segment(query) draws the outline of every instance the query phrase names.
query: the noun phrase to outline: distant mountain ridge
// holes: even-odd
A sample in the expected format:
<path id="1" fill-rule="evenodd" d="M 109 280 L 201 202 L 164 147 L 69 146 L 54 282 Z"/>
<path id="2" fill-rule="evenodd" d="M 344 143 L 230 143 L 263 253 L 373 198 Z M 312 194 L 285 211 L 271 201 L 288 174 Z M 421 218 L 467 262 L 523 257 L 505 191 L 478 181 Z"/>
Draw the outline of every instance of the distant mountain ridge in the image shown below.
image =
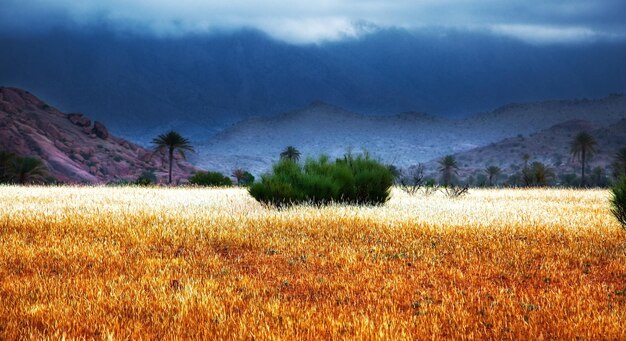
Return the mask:
<path id="1" fill-rule="evenodd" d="M 521 135 L 507 138 L 487 145 L 453 154 L 459 163 L 459 176 L 464 177 L 480 173 L 490 166 L 497 166 L 501 168 L 503 174 L 508 175 L 518 172 L 522 169 L 524 162 L 521 157 L 526 154 L 530 157 L 529 164 L 536 161 L 541 162 L 559 174 L 571 173 L 579 175 L 581 168 L 580 162 L 572 157 L 570 152 L 573 139 L 580 132 L 587 132 L 592 135 L 597 142 L 596 153 L 587 159 L 587 165 L 589 169 L 600 167 L 607 176 L 612 172 L 611 165 L 614 160 L 614 156 L 620 148 L 626 147 L 626 119 L 622 118 L 618 121 L 609 121 L 601 123 L 578 119 L 567 121 L 525 136 Z M 432 160 L 424 164 L 426 168 L 432 172 L 438 168 L 437 160 Z"/>
<path id="2" fill-rule="evenodd" d="M 0 87 L 0 150 L 14 153 L 20 156 L 33 156 L 42 160 L 54 178 L 65 183 L 79 183 L 98 184 L 126 180 L 134 180 L 146 171 L 153 171 L 162 182 L 166 175 L 165 155 L 148 150 L 126 140 L 113 136 L 103 124 L 97 121 L 92 123 L 91 119 L 80 113 L 65 114 L 26 91 L 15 88 Z M 181 160 L 176 160 L 174 170 L 174 179 L 186 179 L 196 168 Z"/>
<path id="3" fill-rule="evenodd" d="M 510 105 L 499 108 L 491 112 L 478 114 L 462 120 L 445 119 L 417 113 L 408 113 L 385 116 L 375 116 L 361 115 L 321 102 L 314 103 L 302 110 L 289 112 L 268 118 L 260 117 L 248 119 L 238 123 L 198 145 L 199 152 L 193 159 L 198 166 L 227 172 L 237 167 L 248 169 L 257 174 L 267 171 L 285 146 L 292 145 L 299 149 L 305 157 L 325 154 L 335 157 L 341 157 L 349 147 L 356 153 L 366 148 L 371 154 L 385 162 L 405 167 L 435 159 L 447 154 L 456 154 L 461 156 L 502 140 L 511 139 L 548 130 L 543 135 L 554 135 L 560 144 L 568 144 L 559 133 L 559 124 L 575 120 L 587 123 L 589 129 L 601 134 L 605 128 L 619 139 L 622 135 L 610 128 L 612 124 L 626 118 L 626 94 L 614 94 L 604 98 L 591 100 L 560 100 Z M 561 150 L 557 150 L 565 158 L 568 154 Z M 477 162 L 475 167 L 483 167 L 483 162 Z M 570 136 L 575 129 L 568 129 Z"/>
<path id="4" fill-rule="evenodd" d="M 357 39 L 313 45 L 294 45 L 274 40 L 257 31 L 246 30 L 220 34 L 162 38 L 138 35 L 121 35 L 102 29 L 91 28 L 78 32 L 58 30 L 43 34 L 0 34 L 0 84 L 27 89 L 68 112 L 85 112 L 125 138 L 146 144 L 159 132 L 173 128 L 194 140 L 203 140 L 234 123 L 253 116 L 268 116 L 302 107 L 317 99 L 333 104 L 352 112 L 368 115 L 384 115 L 407 111 L 425 112 L 436 116 L 465 115 L 489 109 L 505 103 L 553 98 L 598 97 L 617 91 L 626 91 L 626 46 L 623 42 L 570 45 L 536 46 L 513 39 L 477 33 L 443 31 L 435 35 L 398 29 L 384 29 Z"/>
<path id="5" fill-rule="evenodd" d="M 258 175 L 269 170 L 281 151 L 288 145 L 297 147 L 305 158 L 326 154 L 332 157 L 342 157 L 349 149 L 356 154 L 364 149 L 383 162 L 405 168 L 424 162 L 432 170 L 436 169 L 436 160 L 446 154 L 453 154 L 458 158 L 462 174 L 469 175 L 491 165 L 498 165 L 506 172 L 512 172 L 519 168 L 521 155 L 527 153 L 534 159 L 565 172 L 576 172 L 578 165 L 569 158 L 569 144 L 576 133 L 583 130 L 591 132 L 599 142 L 598 153 L 591 161 L 594 166 L 607 167 L 614 152 L 626 143 L 626 94 L 615 94 L 601 99 L 553 101 L 509 105 L 461 120 L 444 119 L 421 113 L 405 113 L 383 116 L 361 115 L 318 100 L 301 110 L 290 111 L 275 116 L 250 118 L 233 125 L 203 142 L 194 144 L 197 153 L 188 155 L 192 164 L 176 160 L 174 179 L 185 179 L 200 168 L 219 171 L 228 175 L 236 168 L 242 168 Z M 0 148 L 25 156 L 36 156 L 44 161 L 54 176 L 63 181 L 77 183 L 103 183 L 137 178 L 145 170 L 154 170 L 161 179 L 165 178 L 165 157 L 126 140 L 113 136 L 103 124 L 78 113 L 64 114 L 26 91 L 14 88 L 0 87 Z"/>

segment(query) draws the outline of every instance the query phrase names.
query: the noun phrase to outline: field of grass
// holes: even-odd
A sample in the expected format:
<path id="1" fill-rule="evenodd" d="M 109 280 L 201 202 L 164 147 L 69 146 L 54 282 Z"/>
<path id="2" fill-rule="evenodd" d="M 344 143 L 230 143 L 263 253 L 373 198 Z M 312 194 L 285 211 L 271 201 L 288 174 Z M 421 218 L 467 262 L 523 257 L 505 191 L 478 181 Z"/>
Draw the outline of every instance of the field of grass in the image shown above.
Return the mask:
<path id="1" fill-rule="evenodd" d="M 464 198 L 450 199 L 440 195 L 411 197 L 396 189 L 390 202 L 383 207 L 301 207 L 277 211 L 259 205 L 241 189 L 193 189 L 77 187 L 5 187 L 0 187 L 0 339 L 62 337 L 127 339 L 132 338 L 341 339 L 345 338 L 382 339 L 496 338 L 501 339 L 626 339 L 626 236 L 608 210 L 608 190 L 473 190 Z"/>

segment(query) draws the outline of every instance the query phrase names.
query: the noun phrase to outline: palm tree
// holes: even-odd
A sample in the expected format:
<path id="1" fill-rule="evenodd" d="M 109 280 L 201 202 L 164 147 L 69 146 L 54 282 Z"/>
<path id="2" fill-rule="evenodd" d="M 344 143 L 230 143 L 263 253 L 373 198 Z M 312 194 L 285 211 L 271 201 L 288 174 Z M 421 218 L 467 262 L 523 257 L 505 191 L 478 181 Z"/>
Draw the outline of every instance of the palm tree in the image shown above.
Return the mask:
<path id="1" fill-rule="evenodd" d="M 623 147 L 619 149 L 619 150 L 615 155 L 614 157 L 616 165 L 621 165 L 622 170 L 618 171 L 620 172 L 623 171 L 623 174 L 626 175 L 626 147 Z"/>
<path id="2" fill-rule="evenodd" d="M 546 167 L 543 163 L 539 162 L 533 162 L 532 167 L 533 182 L 539 186 L 546 186 L 550 180 L 554 178 L 555 174 L 552 168 Z"/>
<path id="3" fill-rule="evenodd" d="M 184 152 L 186 151 L 195 152 L 189 140 L 183 137 L 178 133 L 174 131 L 170 131 L 162 135 L 157 136 L 152 142 L 155 146 L 155 151 L 161 151 L 167 148 L 169 159 L 169 174 L 168 183 L 171 184 L 172 182 L 172 169 L 174 156 L 174 152 L 178 151 L 182 158 L 185 159 L 186 157 Z"/>
<path id="4" fill-rule="evenodd" d="M 288 146 L 284 151 L 280 153 L 280 155 L 281 159 L 285 159 L 297 162 L 299 161 L 301 153 L 294 147 L 292 146 Z"/>
<path id="5" fill-rule="evenodd" d="M 595 153 L 596 149 L 595 148 L 597 144 L 595 138 L 586 132 L 579 132 L 575 137 L 571 144 L 571 151 L 572 157 L 581 161 L 581 185 L 585 187 L 585 170 L 586 162 L 587 158 L 591 156 Z"/>
<path id="6" fill-rule="evenodd" d="M 458 165 L 456 160 L 453 155 L 447 155 L 438 162 L 440 166 L 438 170 L 442 173 L 443 185 L 446 187 L 450 185 L 454 174 L 458 174 Z"/>
<path id="7" fill-rule="evenodd" d="M 239 168 L 233 171 L 231 175 L 236 179 L 238 187 L 240 185 L 241 181 L 245 178 L 246 174 L 246 173 L 243 169 Z"/>
<path id="8" fill-rule="evenodd" d="M 7 173 L 12 181 L 21 184 L 43 183 L 48 173 L 46 167 L 40 159 L 32 157 L 13 157 L 10 162 Z"/>
<path id="9" fill-rule="evenodd" d="M 501 173 L 501 169 L 497 166 L 491 166 L 485 169 L 485 171 L 488 176 L 489 186 L 492 186 L 494 177 L 496 180 L 497 178 Z"/>
<path id="10" fill-rule="evenodd" d="M 530 155 L 526 153 L 525 152 L 522 156 L 522 160 L 524 161 L 524 167 L 522 171 L 523 179 L 525 186 L 529 186 L 531 184 L 532 180 L 530 172 L 528 168 L 528 162 L 530 159 Z"/>

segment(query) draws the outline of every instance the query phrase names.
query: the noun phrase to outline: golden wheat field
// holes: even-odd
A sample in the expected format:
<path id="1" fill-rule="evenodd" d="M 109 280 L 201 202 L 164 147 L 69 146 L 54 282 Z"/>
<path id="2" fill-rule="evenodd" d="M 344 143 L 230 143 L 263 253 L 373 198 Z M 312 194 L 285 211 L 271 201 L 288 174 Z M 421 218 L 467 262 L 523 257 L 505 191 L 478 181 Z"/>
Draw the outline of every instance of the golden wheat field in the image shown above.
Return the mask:
<path id="1" fill-rule="evenodd" d="M 440 194 L 409 196 L 396 188 L 385 207 L 332 206 L 323 208 L 305 207 L 277 210 L 258 205 L 243 189 L 63 187 L 4 187 L 0 188 L 0 339 L 30 338 L 145 339 L 395 339 L 626 339 L 626 236 L 608 210 L 608 190 L 471 190 L 468 196 L 452 200 Z"/>

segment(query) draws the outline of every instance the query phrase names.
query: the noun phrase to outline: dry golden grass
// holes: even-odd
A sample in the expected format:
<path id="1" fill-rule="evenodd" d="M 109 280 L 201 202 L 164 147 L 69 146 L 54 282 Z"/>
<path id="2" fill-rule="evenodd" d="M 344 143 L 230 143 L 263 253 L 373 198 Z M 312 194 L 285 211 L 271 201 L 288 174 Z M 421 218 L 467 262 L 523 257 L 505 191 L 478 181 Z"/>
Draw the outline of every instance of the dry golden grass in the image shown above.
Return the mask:
<path id="1" fill-rule="evenodd" d="M 626 235 L 609 213 L 606 190 L 472 190 L 468 197 L 451 200 L 440 195 L 410 197 L 397 190 L 386 207 L 302 207 L 279 211 L 261 207 L 241 189 L 189 189 L 0 187 L 0 339 L 76 337 L 80 338 L 323 339 L 442 339 L 553 339 L 626 339 Z"/>

